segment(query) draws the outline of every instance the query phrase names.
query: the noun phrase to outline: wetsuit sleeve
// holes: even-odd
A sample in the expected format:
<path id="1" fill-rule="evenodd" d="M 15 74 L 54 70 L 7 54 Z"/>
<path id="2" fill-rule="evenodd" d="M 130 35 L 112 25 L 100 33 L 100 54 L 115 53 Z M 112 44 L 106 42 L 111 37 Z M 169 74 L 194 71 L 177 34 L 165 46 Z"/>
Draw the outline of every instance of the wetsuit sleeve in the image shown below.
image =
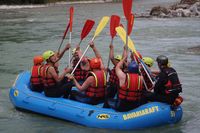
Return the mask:
<path id="1" fill-rule="evenodd" d="M 182 92 L 182 87 L 179 80 L 177 72 L 173 69 L 172 68 L 171 73 L 167 74 L 169 75 L 169 80 L 171 81 L 172 85 L 172 89 L 168 90 L 172 93 L 178 93 Z"/>

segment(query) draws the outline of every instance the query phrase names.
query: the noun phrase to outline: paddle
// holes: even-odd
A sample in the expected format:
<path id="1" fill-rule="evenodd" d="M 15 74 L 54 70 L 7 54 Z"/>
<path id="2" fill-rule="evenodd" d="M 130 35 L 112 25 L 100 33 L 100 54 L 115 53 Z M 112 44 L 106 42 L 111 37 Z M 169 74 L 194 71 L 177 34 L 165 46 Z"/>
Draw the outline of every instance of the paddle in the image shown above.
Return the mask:
<path id="1" fill-rule="evenodd" d="M 73 22 L 74 8 L 72 7 L 70 7 L 70 22 L 69 20 L 70 28 L 70 33 L 69 40 L 69 44 L 71 44 L 71 40 L 72 28 Z M 69 68 L 70 66 L 71 62 L 70 64 L 71 56 L 70 58 L 71 54 L 71 47 L 69 50 L 69 62 L 68 60 L 69 64 Z"/>
<path id="2" fill-rule="evenodd" d="M 127 32 L 126 39 L 126 44 L 125 42 L 126 46 L 126 51 L 128 51 L 128 45 L 127 47 L 128 41 L 128 23 L 129 17 L 131 17 L 132 3 L 133 0 L 122 0 L 123 9 L 125 18 L 126 18 L 127 22 L 127 30 L 126 34 Z"/>
<path id="3" fill-rule="evenodd" d="M 136 53 L 136 57 L 137 56 L 139 60 L 147 75 L 153 85 L 155 84 L 154 81 L 153 81 L 151 76 L 149 75 L 152 75 L 151 72 L 146 65 L 140 58 L 136 50 L 133 42 L 130 38 L 129 36 L 128 38 L 128 46 L 135 55 Z M 126 31 L 120 26 L 116 28 L 116 30 L 118 34 L 124 43 L 126 43 Z"/>
<path id="4" fill-rule="evenodd" d="M 78 44 L 79 47 L 81 43 L 84 38 L 88 35 L 95 23 L 93 20 L 88 20 L 90 19 L 86 20 L 86 21 L 82 30 L 80 37 L 81 38 L 79 43 Z M 71 57 L 70 61 L 70 63 L 72 59 Z"/>
<path id="5" fill-rule="evenodd" d="M 88 21 L 87 19 L 82 30 L 81 34 L 80 38 L 81 36 L 81 39 L 79 43 L 78 42 L 79 47 L 81 43 L 84 38 L 88 35 L 95 23 L 95 21 L 91 20 L 88 19 Z"/>
<path id="6" fill-rule="evenodd" d="M 128 20 L 128 36 L 130 36 L 130 34 L 131 34 L 134 22 L 134 16 L 131 12 L 131 14 Z"/>
<path id="7" fill-rule="evenodd" d="M 113 44 L 113 40 L 116 35 L 116 30 L 114 29 L 120 25 L 120 17 L 116 15 L 112 15 L 111 17 L 110 26 L 110 30 L 111 40 L 111 44 Z M 105 107 L 103 108 L 109 107 L 107 100 L 108 101 L 107 89 L 109 88 L 108 84 L 105 90 L 105 98 L 103 107 Z M 107 65 L 107 69 L 108 69 L 109 69 L 110 59 L 110 51 L 109 53 L 108 61 Z M 106 82 L 108 79 L 107 80 L 108 77 L 108 70 L 107 70 L 106 75 Z"/>
<path id="8" fill-rule="evenodd" d="M 103 29 L 105 27 L 109 20 L 109 17 L 108 16 L 104 16 L 99 23 L 95 31 L 95 33 L 91 41 L 95 41 L 94 40 L 99 34 Z M 84 52 L 80 58 L 78 62 L 71 73 L 71 75 L 72 75 L 78 66 L 81 61 L 83 57 L 86 53 L 89 47 L 89 43 L 88 45 Z"/>
<path id="9" fill-rule="evenodd" d="M 113 40 L 116 35 L 116 31 L 115 28 L 119 26 L 120 22 L 120 17 L 116 15 L 112 15 L 111 17 L 110 26 L 110 30 L 111 40 L 111 44 L 113 44 Z M 110 60 L 110 52 L 109 54 L 107 68 L 109 68 Z M 106 74 L 106 82 L 107 80 L 108 71 Z"/>
<path id="10" fill-rule="evenodd" d="M 131 14 L 132 6 L 132 1 L 134 0 L 122 0 L 122 2 L 124 14 L 127 20 L 127 22 Z"/>
<path id="11" fill-rule="evenodd" d="M 62 40 L 60 44 L 58 50 L 58 54 L 60 51 L 61 45 L 62 45 L 68 31 L 70 26 L 70 23 L 68 23 L 68 26 L 67 24 L 66 29 L 63 35 Z"/>

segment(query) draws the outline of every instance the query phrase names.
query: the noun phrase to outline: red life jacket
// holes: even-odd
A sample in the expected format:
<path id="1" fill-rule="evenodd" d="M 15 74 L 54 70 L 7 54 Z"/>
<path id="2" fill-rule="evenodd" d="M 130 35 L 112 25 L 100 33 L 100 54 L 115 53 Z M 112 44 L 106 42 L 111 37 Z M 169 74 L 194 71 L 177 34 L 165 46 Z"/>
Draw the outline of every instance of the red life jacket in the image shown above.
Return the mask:
<path id="1" fill-rule="evenodd" d="M 80 64 L 79 64 L 74 73 L 74 76 L 77 81 L 82 81 L 86 79 L 88 74 L 88 71 L 84 70 L 81 69 Z"/>
<path id="2" fill-rule="evenodd" d="M 109 82 L 111 84 L 115 84 L 119 86 L 119 79 L 116 74 L 115 70 L 115 66 L 111 71 L 110 73 Z"/>
<path id="3" fill-rule="evenodd" d="M 88 72 L 87 70 L 83 70 L 82 71 L 81 66 L 80 63 L 74 72 L 74 76 L 77 81 L 83 81 L 87 78 Z M 78 60 L 73 60 L 73 67 L 75 67 L 75 66 L 78 62 Z"/>
<path id="4" fill-rule="evenodd" d="M 42 78 L 44 86 L 47 87 L 54 86 L 56 83 L 55 79 L 52 77 L 48 77 L 47 75 L 48 69 L 52 66 L 48 64 L 45 64 L 43 68 L 42 74 Z"/>
<path id="5" fill-rule="evenodd" d="M 100 70 L 95 72 L 91 72 L 87 75 L 90 76 L 90 75 L 94 76 L 95 80 L 95 86 L 91 86 L 87 88 L 89 89 L 86 90 L 86 95 L 89 97 L 101 98 L 104 97 L 105 93 L 106 81 L 106 76 L 104 71 L 102 70 Z"/>
<path id="6" fill-rule="evenodd" d="M 42 81 L 41 72 L 42 65 L 35 66 L 35 64 L 32 68 L 31 73 L 31 79 L 30 80 L 32 85 L 42 85 Z"/>
<path id="7" fill-rule="evenodd" d="M 127 73 L 125 84 L 121 87 L 120 86 L 119 93 L 119 98 L 124 100 L 131 101 L 137 101 L 141 99 L 142 95 L 143 83 L 141 77 L 137 74 L 135 74 Z"/>

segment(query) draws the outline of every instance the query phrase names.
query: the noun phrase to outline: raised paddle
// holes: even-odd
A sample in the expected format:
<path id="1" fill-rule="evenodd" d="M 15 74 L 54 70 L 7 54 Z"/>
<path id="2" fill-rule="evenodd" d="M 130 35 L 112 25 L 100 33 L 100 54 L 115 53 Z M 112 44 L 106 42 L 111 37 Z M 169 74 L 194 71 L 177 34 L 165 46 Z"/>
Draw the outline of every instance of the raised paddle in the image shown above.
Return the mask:
<path id="1" fill-rule="evenodd" d="M 70 23 L 68 23 L 68 26 L 67 24 L 66 29 L 63 35 L 62 40 L 60 44 L 58 50 L 58 54 L 60 51 L 61 45 L 62 45 L 68 31 L 70 26 Z"/>
<path id="2" fill-rule="evenodd" d="M 127 22 L 127 30 L 126 34 L 127 32 L 126 39 L 126 44 L 125 42 L 126 46 L 126 51 L 128 51 L 128 45 L 127 47 L 128 41 L 128 23 L 129 17 L 131 17 L 132 4 L 133 0 L 122 0 L 123 9 L 125 18 L 126 18 Z"/>
<path id="3" fill-rule="evenodd" d="M 134 16 L 131 12 L 131 15 L 128 20 L 128 36 L 130 36 L 130 34 L 131 34 L 134 22 Z"/>
<path id="4" fill-rule="evenodd" d="M 129 18 L 130 17 L 132 8 L 132 4 L 133 0 L 122 0 L 123 9 L 124 13 L 125 18 L 126 16 L 127 22 Z"/>
<path id="5" fill-rule="evenodd" d="M 73 22 L 74 8 L 72 7 L 70 7 L 70 22 L 69 20 L 70 27 L 70 31 L 69 42 L 71 45 L 71 40 L 72 28 Z M 69 59 L 68 64 L 69 62 L 69 68 L 70 66 L 70 62 L 71 56 L 70 58 L 71 54 L 71 47 L 69 50 Z"/>
<path id="6" fill-rule="evenodd" d="M 72 32 L 73 19 L 74 12 L 74 8 L 72 7 L 70 7 L 70 32 Z"/>
<path id="7" fill-rule="evenodd" d="M 86 21 L 82 30 L 80 37 L 80 43 L 79 41 L 78 45 L 79 47 L 82 41 L 89 33 L 93 27 L 95 23 L 95 21 L 89 19 L 87 20 Z M 70 64 L 72 59 L 72 57 L 70 60 Z"/>
<path id="8" fill-rule="evenodd" d="M 112 15 L 111 17 L 110 24 L 110 30 L 111 40 L 111 44 L 113 44 L 113 40 L 116 35 L 116 30 L 114 29 L 120 25 L 120 17 L 116 15 Z M 109 107 L 107 100 L 108 102 L 108 95 L 107 94 L 108 84 L 105 90 L 105 94 L 104 107 Z M 108 61 L 107 65 L 107 69 L 108 69 L 109 69 L 110 59 L 110 51 L 109 53 Z M 108 79 L 108 70 L 107 70 L 106 75 L 106 82 Z"/>
<path id="9" fill-rule="evenodd" d="M 95 23 L 95 21 L 91 20 L 88 19 L 88 21 L 87 19 L 82 30 L 81 34 L 80 38 L 81 36 L 80 42 L 77 44 L 80 45 L 83 39 L 88 35 Z"/>
<path id="10" fill-rule="evenodd" d="M 108 16 L 104 16 L 99 23 L 95 31 L 95 33 L 91 41 L 95 41 L 94 40 L 99 34 L 103 29 L 105 27 L 109 20 L 109 17 Z M 78 66 L 82 59 L 86 53 L 89 47 L 89 43 L 88 45 L 84 52 L 80 58 L 78 62 L 71 73 L 73 75 L 74 72 Z"/>
<path id="11" fill-rule="evenodd" d="M 111 17 L 110 26 L 110 30 L 111 40 L 111 44 L 113 44 L 113 40 L 116 35 L 116 32 L 115 28 L 119 26 L 120 22 L 120 17 L 116 15 L 112 15 Z M 109 68 L 110 60 L 110 53 L 109 51 L 108 63 L 107 64 L 107 68 Z M 106 78 L 107 80 L 108 71 L 106 74 Z"/>
<path id="12" fill-rule="evenodd" d="M 153 80 L 155 80 L 149 75 L 152 75 L 151 72 L 146 65 L 140 58 L 136 50 L 133 42 L 130 38 L 129 36 L 128 39 L 128 46 L 131 50 L 138 58 L 147 75 L 150 80 L 153 86 L 155 83 Z M 120 26 L 116 28 L 116 30 L 118 34 L 124 43 L 125 45 L 126 43 L 126 31 Z"/>

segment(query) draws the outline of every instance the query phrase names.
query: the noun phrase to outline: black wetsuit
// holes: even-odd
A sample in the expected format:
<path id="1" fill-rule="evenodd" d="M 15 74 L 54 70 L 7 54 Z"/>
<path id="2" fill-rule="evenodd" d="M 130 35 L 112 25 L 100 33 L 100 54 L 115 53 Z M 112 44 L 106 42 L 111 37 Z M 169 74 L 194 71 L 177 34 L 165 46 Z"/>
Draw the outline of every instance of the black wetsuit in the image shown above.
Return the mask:
<path id="1" fill-rule="evenodd" d="M 167 67 L 163 69 L 162 69 L 158 76 L 157 77 L 157 81 L 154 88 L 154 93 L 148 92 L 146 92 L 145 96 L 148 101 L 158 101 L 170 104 L 173 104 L 175 100 L 178 96 L 181 91 L 182 93 L 182 88 L 176 71 L 172 68 L 171 67 Z"/>

